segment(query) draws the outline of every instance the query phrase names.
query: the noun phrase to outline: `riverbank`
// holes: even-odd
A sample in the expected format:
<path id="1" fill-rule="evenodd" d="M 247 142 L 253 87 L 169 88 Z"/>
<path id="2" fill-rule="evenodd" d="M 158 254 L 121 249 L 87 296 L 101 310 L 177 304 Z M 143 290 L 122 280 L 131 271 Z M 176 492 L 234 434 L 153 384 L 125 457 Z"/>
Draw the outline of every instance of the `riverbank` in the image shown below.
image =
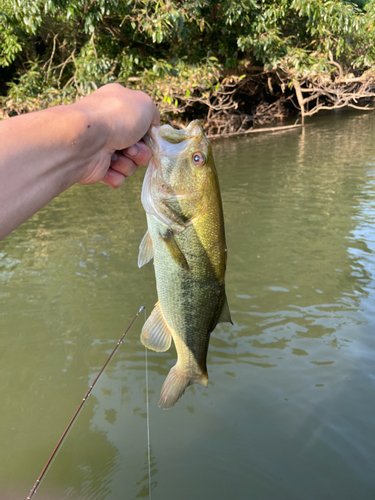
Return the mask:
<path id="1" fill-rule="evenodd" d="M 200 119 L 208 135 L 224 135 L 240 133 L 301 115 L 301 121 L 323 109 L 329 110 L 349 106 L 367 110 L 375 96 L 375 47 L 372 40 L 375 27 L 375 0 L 299 0 L 276 2 L 269 0 L 246 2 L 238 0 L 179 2 L 175 0 L 122 2 L 118 0 L 93 2 L 79 1 L 64 2 L 35 0 L 30 8 L 28 1 L 0 0 L 0 118 L 76 101 L 106 83 L 115 82 L 147 92 L 159 106 L 165 122 L 181 127 L 193 119 Z"/>
<path id="2" fill-rule="evenodd" d="M 165 120 L 174 126 L 182 127 L 192 119 L 200 118 L 207 135 L 211 137 L 236 135 L 250 132 L 255 128 L 277 124 L 282 127 L 284 120 L 300 118 L 300 123 L 304 124 L 305 118 L 314 115 L 322 110 L 331 110 L 349 107 L 361 110 L 371 110 L 375 94 L 375 78 L 372 72 L 345 72 L 339 64 L 331 62 L 331 73 L 313 73 L 306 78 L 289 71 L 278 70 L 268 71 L 261 67 L 244 67 L 242 75 L 227 76 L 218 81 L 214 88 L 196 84 L 193 91 L 184 96 L 179 88 L 172 85 L 165 89 L 170 100 L 158 102 Z"/>
<path id="3" fill-rule="evenodd" d="M 168 123 L 177 128 L 183 128 L 193 119 L 200 119 L 207 135 L 211 138 L 237 135 L 251 132 L 264 126 L 283 126 L 285 120 L 298 119 L 300 124 L 304 123 L 305 117 L 314 115 L 322 110 L 330 110 L 348 107 L 363 110 L 370 110 L 375 96 L 375 78 L 373 73 L 368 71 L 356 74 L 344 72 L 340 64 L 332 62 L 332 71 L 329 75 L 318 73 L 302 78 L 281 70 L 266 71 L 261 67 L 242 67 L 242 74 L 223 75 L 218 71 L 201 80 L 195 77 L 193 82 L 187 79 L 186 86 L 182 86 L 178 75 L 148 82 L 134 78 L 119 82 L 129 87 L 145 91 L 154 97 L 162 114 L 162 123 Z M 53 88 L 36 90 L 26 97 L 19 89 L 22 79 L 20 83 L 11 87 L 7 97 L 1 99 L 0 119 L 60 104 L 68 104 L 84 96 L 87 92 L 76 92 L 72 89 L 57 90 Z"/>

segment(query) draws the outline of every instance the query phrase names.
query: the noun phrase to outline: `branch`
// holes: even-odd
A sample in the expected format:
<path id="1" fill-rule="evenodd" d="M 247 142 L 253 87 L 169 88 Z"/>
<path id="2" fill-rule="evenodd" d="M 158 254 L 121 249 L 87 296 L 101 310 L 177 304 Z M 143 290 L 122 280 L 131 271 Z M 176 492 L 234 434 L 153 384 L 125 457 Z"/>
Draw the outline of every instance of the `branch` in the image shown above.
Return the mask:
<path id="1" fill-rule="evenodd" d="M 302 127 L 305 125 L 299 124 L 296 124 L 292 125 L 277 127 L 271 127 L 267 128 L 251 129 L 246 131 L 240 132 L 235 132 L 224 134 L 207 135 L 207 139 L 211 139 L 234 136 L 239 135 L 243 135 L 252 133 L 273 132 L 277 132 L 283 130 L 288 130 Z"/>
<path id="2" fill-rule="evenodd" d="M 342 68 L 340 64 L 332 60 L 328 62 L 330 63 L 329 64 L 333 65 L 337 67 L 339 71 L 339 76 L 337 80 L 336 79 L 336 83 L 340 83 L 342 80 L 343 76 L 343 72 Z"/>

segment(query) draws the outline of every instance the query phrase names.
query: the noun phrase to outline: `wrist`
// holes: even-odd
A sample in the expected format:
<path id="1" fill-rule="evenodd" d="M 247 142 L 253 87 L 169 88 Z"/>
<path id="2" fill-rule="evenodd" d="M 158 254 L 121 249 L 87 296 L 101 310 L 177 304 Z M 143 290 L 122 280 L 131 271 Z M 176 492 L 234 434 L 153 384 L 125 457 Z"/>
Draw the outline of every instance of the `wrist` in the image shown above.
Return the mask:
<path id="1" fill-rule="evenodd" d="M 73 183 L 81 183 L 88 184 L 98 182 L 109 167 L 111 155 L 114 151 L 108 145 L 108 138 L 110 135 L 110 126 L 107 124 L 102 112 L 90 106 L 85 105 L 85 98 L 69 106 L 71 109 L 72 115 L 71 119 L 76 128 L 75 132 L 76 136 L 71 145 L 72 156 L 76 165 L 76 177 Z"/>

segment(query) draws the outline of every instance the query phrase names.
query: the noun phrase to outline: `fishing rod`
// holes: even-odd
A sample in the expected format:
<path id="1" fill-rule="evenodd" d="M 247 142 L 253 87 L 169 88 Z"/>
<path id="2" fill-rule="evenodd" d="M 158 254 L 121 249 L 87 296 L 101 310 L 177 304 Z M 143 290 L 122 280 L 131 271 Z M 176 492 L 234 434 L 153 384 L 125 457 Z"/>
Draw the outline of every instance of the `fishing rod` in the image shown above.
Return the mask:
<path id="1" fill-rule="evenodd" d="M 50 465 L 57 453 L 63 441 L 73 424 L 75 420 L 83 406 L 85 402 L 91 393 L 95 385 L 118 348 L 123 341 L 126 335 L 131 328 L 141 312 L 146 307 L 142 306 L 139 310 L 122 336 L 119 340 L 99 372 L 74 414 L 55 447 L 29 494 L 26 500 L 31 500 L 38 488 Z"/>

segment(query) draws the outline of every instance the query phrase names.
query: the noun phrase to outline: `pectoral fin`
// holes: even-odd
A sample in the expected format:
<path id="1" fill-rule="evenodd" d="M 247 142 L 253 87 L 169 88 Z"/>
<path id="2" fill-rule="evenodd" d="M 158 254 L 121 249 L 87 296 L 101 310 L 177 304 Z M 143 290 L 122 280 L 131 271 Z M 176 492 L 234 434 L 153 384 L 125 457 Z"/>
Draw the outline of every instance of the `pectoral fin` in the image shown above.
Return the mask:
<path id="1" fill-rule="evenodd" d="M 233 325 L 230 312 L 228 303 L 226 295 L 225 294 L 223 306 L 219 317 L 218 323 L 225 322 L 229 322 Z"/>
<path id="2" fill-rule="evenodd" d="M 149 349 L 159 352 L 163 352 L 168 350 L 171 344 L 172 338 L 172 334 L 164 318 L 159 302 L 158 302 L 143 327 L 141 335 L 141 342 Z"/>
<path id="3" fill-rule="evenodd" d="M 147 230 L 141 242 L 139 250 L 138 260 L 138 264 L 139 268 L 140 268 L 147 263 L 153 258 L 154 254 L 152 240 L 148 230 Z"/>
<path id="4" fill-rule="evenodd" d="M 174 236 L 173 231 L 169 229 L 163 236 L 161 233 L 161 236 L 166 245 L 171 256 L 176 263 L 180 266 L 189 271 L 189 266 L 186 259 L 179 246 Z"/>

